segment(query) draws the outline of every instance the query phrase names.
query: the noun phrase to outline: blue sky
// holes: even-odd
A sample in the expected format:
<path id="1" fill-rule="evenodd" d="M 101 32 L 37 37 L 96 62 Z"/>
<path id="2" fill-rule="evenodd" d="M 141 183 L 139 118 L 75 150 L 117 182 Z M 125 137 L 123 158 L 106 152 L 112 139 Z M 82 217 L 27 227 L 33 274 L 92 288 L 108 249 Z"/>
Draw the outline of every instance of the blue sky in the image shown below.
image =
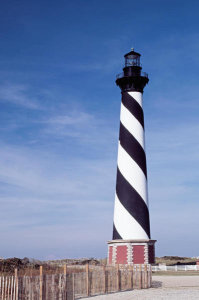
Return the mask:
<path id="1" fill-rule="evenodd" d="M 1 1 L 0 18 L 0 102 L 1 106 L 0 115 L 0 228 L 1 246 L 0 257 L 31 257 L 43 259 L 73 257 L 105 257 L 107 252 L 106 241 L 112 238 L 112 230 L 120 104 L 120 90 L 115 84 L 115 74 L 122 72 L 123 56 L 132 46 L 142 54 L 143 70 L 149 73 L 150 81 L 144 92 L 144 101 L 149 188 L 149 196 L 152 238 L 157 239 L 156 252 L 157 256 L 170 255 L 198 256 L 199 201 L 199 111 L 198 100 L 199 88 L 198 84 L 199 50 L 199 1 L 156 0 L 130 1 L 109 0 L 43 1 L 8 1 Z"/>

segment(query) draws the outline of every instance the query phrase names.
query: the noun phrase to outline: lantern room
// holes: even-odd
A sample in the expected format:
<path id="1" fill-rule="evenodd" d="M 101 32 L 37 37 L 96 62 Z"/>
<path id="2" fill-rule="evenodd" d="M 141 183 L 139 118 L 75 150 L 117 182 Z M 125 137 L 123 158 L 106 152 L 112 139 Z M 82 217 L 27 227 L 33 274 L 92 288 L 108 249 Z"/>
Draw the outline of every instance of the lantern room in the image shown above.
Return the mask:
<path id="1" fill-rule="evenodd" d="M 141 55 L 139 53 L 135 52 L 134 51 L 132 48 L 131 52 L 128 53 L 124 55 L 125 59 L 125 67 L 135 66 L 140 67 L 141 67 L 140 62 L 140 57 Z"/>

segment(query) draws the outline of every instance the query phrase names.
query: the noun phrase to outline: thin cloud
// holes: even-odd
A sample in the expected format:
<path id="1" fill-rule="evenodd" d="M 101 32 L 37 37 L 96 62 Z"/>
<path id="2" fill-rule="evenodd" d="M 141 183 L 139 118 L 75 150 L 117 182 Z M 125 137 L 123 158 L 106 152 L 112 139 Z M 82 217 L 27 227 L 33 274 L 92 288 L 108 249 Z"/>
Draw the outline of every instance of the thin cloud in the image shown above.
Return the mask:
<path id="1" fill-rule="evenodd" d="M 74 110 L 68 114 L 57 115 L 44 120 L 38 122 L 44 125 L 41 131 L 42 135 L 52 135 L 56 139 L 64 139 L 67 137 L 74 138 L 80 142 L 85 143 L 90 147 L 96 147 L 101 145 L 101 147 L 105 144 L 107 149 L 111 148 L 114 142 L 115 146 L 117 142 L 117 136 L 118 134 L 110 120 L 100 119 L 100 117 L 94 114 L 92 114 L 79 110 Z M 107 144 L 107 140 L 109 141 Z"/>
<path id="2" fill-rule="evenodd" d="M 28 87 L 24 85 L 11 84 L 7 84 L 5 85 L 1 85 L 0 88 L 0 101 L 5 102 L 7 102 L 30 109 L 38 109 L 39 107 L 39 105 L 37 101 L 32 99 L 28 92 Z"/>
<path id="3" fill-rule="evenodd" d="M 63 153 L 61 156 L 48 152 L 48 154 L 44 151 L 31 150 L 31 148 L 27 148 L 5 145 L 1 144 L 0 153 L 0 181 L 8 184 L 14 188 L 17 187 L 30 192 L 31 193 L 35 191 L 39 194 L 48 196 L 53 194 L 75 195 L 79 197 L 80 194 L 87 195 L 93 191 L 93 184 L 88 191 L 87 189 L 93 180 L 93 175 L 98 177 L 97 181 L 100 186 L 104 180 L 102 177 L 100 180 L 100 174 L 104 174 L 104 164 L 110 167 L 110 163 L 106 160 L 94 159 L 91 160 L 87 159 L 81 159 L 77 157 L 72 159 L 65 157 Z M 86 173 L 86 177 L 81 176 Z M 81 185 L 82 189 L 78 189 Z"/>
<path id="4" fill-rule="evenodd" d="M 71 114 L 60 115 L 52 117 L 47 120 L 43 121 L 43 123 L 49 124 L 54 126 L 56 125 L 63 126 L 70 125 L 85 124 L 85 123 L 87 124 L 95 118 L 90 114 L 83 112 L 79 111 L 81 112 L 75 111 L 77 112 L 69 113 Z"/>
<path id="5" fill-rule="evenodd" d="M 101 159 L 69 158 L 65 155 L 60 156 L 48 151 L 48 155 L 46 152 L 12 145 L 1 144 L 0 151 L 0 171 L 1 209 L 0 213 L 1 223 L 1 234 L 5 230 L 9 240 L 5 245 L 5 249 L 1 253 L 5 256 L 9 255 L 13 256 L 12 251 L 7 252 L 12 237 L 17 236 L 19 242 L 25 238 L 33 248 L 25 247 L 25 251 L 21 249 L 20 256 L 27 251 L 26 256 L 42 257 L 44 254 L 36 254 L 39 250 L 40 246 L 34 247 L 36 238 L 40 239 L 39 235 L 45 239 L 51 231 L 51 239 L 55 240 L 60 231 L 59 242 L 64 232 L 66 237 L 64 251 L 56 252 L 56 256 L 73 256 L 74 244 L 71 250 L 66 244 L 72 244 L 75 238 L 79 240 L 79 229 L 81 226 L 81 232 L 87 232 L 91 226 L 90 235 L 94 236 L 98 230 L 103 237 L 100 224 L 105 219 L 110 220 L 108 215 L 112 214 L 113 206 L 113 202 L 107 201 L 114 198 L 114 177 L 111 176 L 115 170 L 114 161 L 104 160 Z M 91 246 L 94 240 L 87 238 L 86 242 L 82 240 L 82 246 L 85 250 L 85 256 L 89 241 Z M 45 256 L 50 250 L 50 243 L 44 242 L 44 248 L 46 244 Z"/>

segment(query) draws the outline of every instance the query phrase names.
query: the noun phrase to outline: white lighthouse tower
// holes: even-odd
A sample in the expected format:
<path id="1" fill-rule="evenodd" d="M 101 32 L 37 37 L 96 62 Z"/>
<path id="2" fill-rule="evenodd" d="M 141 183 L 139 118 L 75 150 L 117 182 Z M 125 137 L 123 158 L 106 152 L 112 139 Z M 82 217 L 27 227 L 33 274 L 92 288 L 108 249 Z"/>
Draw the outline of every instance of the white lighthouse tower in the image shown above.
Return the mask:
<path id="1" fill-rule="evenodd" d="M 143 89 L 149 80 L 147 74 L 142 72 L 142 68 L 140 62 L 140 54 L 133 50 L 125 55 L 125 65 L 123 69 L 123 73 L 117 76 L 116 83 L 121 88 L 122 98 L 120 120 L 120 127 L 118 153 L 118 162 L 115 201 L 114 215 L 113 236 L 113 240 L 108 242 L 108 264 L 131 264 L 154 263 L 155 257 L 155 253 L 154 248 L 155 240 L 151 240 L 148 203 L 147 182 L 147 173 L 145 149 L 144 128 L 143 99 Z"/>

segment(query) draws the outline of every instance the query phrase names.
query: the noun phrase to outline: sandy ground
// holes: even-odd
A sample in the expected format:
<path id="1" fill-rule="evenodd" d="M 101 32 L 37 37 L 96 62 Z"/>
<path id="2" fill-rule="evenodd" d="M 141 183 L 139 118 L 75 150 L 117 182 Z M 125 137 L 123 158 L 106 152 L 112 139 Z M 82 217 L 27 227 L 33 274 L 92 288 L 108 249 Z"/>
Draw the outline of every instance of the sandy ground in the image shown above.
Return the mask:
<path id="1" fill-rule="evenodd" d="M 136 290 L 105 295 L 97 296 L 89 298 L 83 298 L 89 300 L 93 299 L 94 300 L 131 300 L 135 299 L 140 300 L 157 300 L 166 299 L 179 300 L 185 300 L 199 299 L 199 276 L 153 276 L 153 287 L 149 289 L 145 290 Z"/>

